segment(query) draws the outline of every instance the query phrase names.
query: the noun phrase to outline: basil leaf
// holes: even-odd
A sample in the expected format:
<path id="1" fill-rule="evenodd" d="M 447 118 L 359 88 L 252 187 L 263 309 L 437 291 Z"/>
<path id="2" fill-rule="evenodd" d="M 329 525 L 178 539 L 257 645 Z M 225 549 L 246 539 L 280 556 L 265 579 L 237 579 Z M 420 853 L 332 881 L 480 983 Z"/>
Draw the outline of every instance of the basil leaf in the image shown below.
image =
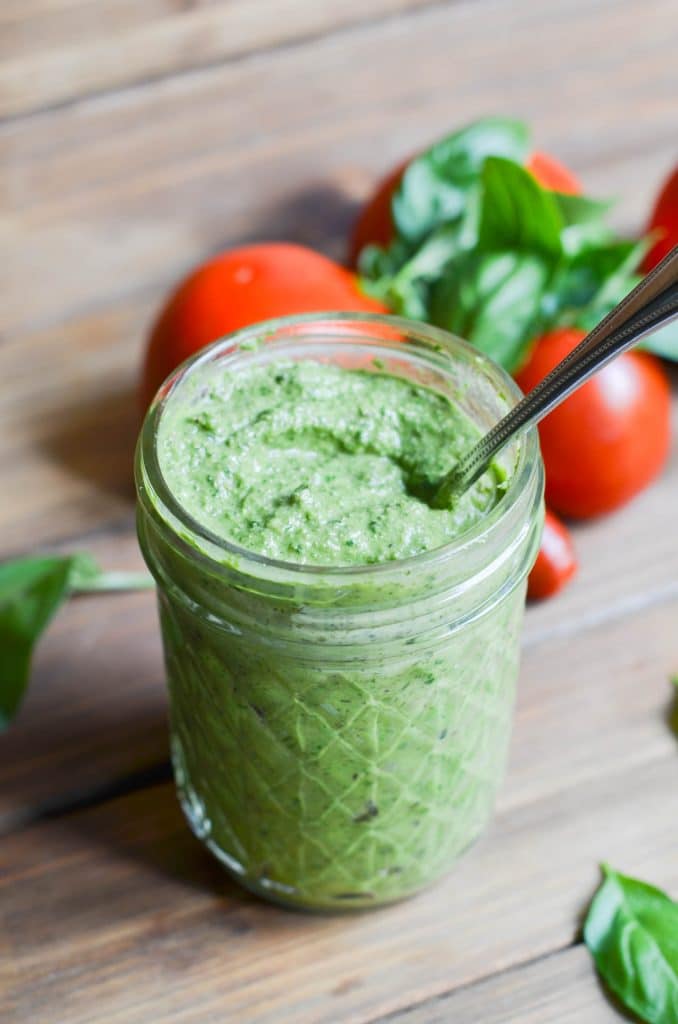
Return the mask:
<path id="1" fill-rule="evenodd" d="M 441 277 L 449 263 L 459 255 L 470 242 L 462 221 L 455 224 L 446 224 L 435 230 L 408 261 L 386 282 L 382 294 L 384 299 L 392 310 L 398 314 L 416 319 L 426 319 L 428 315 L 429 301 L 428 283 Z"/>
<path id="2" fill-rule="evenodd" d="M 367 245 L 359 254 L 358 268 L 361 275 L 361 285 L 365 290 L 378 284 L 381 279 L 387 279 L 396 274 L 412 255 L 412 249 L 396 238 L 388 247 L 384 248 L 374 244 Z"/>
<path id="3" fill-rule="evenodd" d="M 37 557 L 0 565 L 0 649 L 2 653 L 2 666 L 0 682 L 0 728 L 5 728 L 18 709 L 27 683 L 33 646 L 67 595 L 72 574 L 79 569 L 74 558 Z"/>
<path id="4" fill-rule="evenodd" d="M 637 269 L 648 244 L 618 240 L 605 220 L 610 202 L 546 190 L 523 165 L 529 140 L 524 123 L 502 119 L 485 119 L 443 139 L 410 163 L 392 200 L 395 235 L 388 247 L 368 246 L 359 257 L 363 289 L 403 316 L 430 322 L 459 333 L 513 372 L 537 335 L 558 326 L 577 326 L 590 330 L 638 282 Z M 648 340 L 645 347 L 669 358 L 678 358 L 678 334 L 670 326 Z"/>
<path id="5" fill-rule="evenodd" d="M 614 200 L 602 199 L 596 199 L 580 194 L 575 194 L 556 192 L 551 192 L 559 208 L 566 226 L 579 225 L 599 221 L 614 205 Z"/>
<path id="6" fill-rule="evenodd" d="M 483 198 L 480 218 L 478 247 L 486 251 L 517 250 L 537 253 L 556 261 L 562 254 L 561 234 L 566 224 L 554 194 L 542 188 L 530 173 L 516 163 L 502 158 L 488 157 L 482 171 Z"/>
<path id="7" fill-rule="evenodd" d="M 561 265 L 552 282 L 547 299 L 546 311 L 556 324 L 563 325 L 575 324 L 585 329 L 590 329 L 625 296 L 638 281 L 635 271 L 645 252 L 645 242 L 616 241 L 587 247 Z"/>
<path id="8" fill-rule="evenodd" d="M 37 641 L 58 609 L 71 593 L 95 590 L 132 589 L 154 585 L 151 577 L 145 574 L 133 573 L 102 573 L 92 558 L 84 553 L 70 556 L 37 556 L 19 559 L 0 565 L 0 649 L 2 666 L 0 670 L 0 730 L 6 728 L 18 710 L 28 682 L 32 654 Z"/>
<path id="9" fill-rule="evenodd" d="M 477 185 L 482 168 L 488 156 L 495 155 L 523 161 L 527 153 L 528 141 L 527 127 L 520 121 L 497 118 L 487 118 L 476 122 L 436 143 L 409 164 L 393 197 L 392 204 L 393 223 L 398 237 L 414 245 L 442 224 L 463 216 L 468 192 Z"/>
<path id="10" fill-rule="evenodd" d="M 520 365 L 530 342 L 539 331 L 543 290 L 549 277 L 548 264 L 536 254 L 509 251 L 497 253 L 470 253 L 465 260 L 452 265 L 434 289 L 431 298 L 430 321 L 465 338 L 510 371 Z"/>
<path id="11" fill-rule="evenodd" d="M 587 248 L 604 244 L 612 241 L 613 233 L 603 217 L 613 205 L 613 201 L 593 199 L 582 195 L 573 195 L 561 193 L 552 193 L 554 199 L 559 208 L 564 225 L 561 235 L 561 242 L 564 250 L 569 256 L 574 256 Z"/>
<path id="12" fill-rule="evenodd" d="M 604 881 L 593 900 L 584 927 L 584 939 L 595 961 L 598 970 L 609 986 L 625 1005 L 649 1024 L 678 1024 L 678 905 L 660 890 L 640 881 L 618 873 L 608 866 L 603 865 Z"/>
<path id="13" fill-rule="evenodd" d="M 592 329 L 640 282 L 641 277 L 636 271 L 649 248 L 649 239 L 644 239 L 637 242 L 625 241 L 609 243 L 601 246 L 585 249 L 565 267 L 560 279 L 554 287 L 554 307 L 559 307 L 558 319 L 560 323 L 571 323 L 587 331 Z M 678 361 L 678 323 L 674 322 L 649 336 L 641 342 L 640 347 L 666 359 Z"/>
<path id="14" fill-rule="evenodd" d="M 639 278 L 636 272 L 648 248 L 646 240 L 635 242 L 624 241 L 604 247 L 590 255 L 582 257 L 595 264 L 600 280 L 600 286 L 592 302 L 607 311 L 619 302 L 638 282 Z"/>

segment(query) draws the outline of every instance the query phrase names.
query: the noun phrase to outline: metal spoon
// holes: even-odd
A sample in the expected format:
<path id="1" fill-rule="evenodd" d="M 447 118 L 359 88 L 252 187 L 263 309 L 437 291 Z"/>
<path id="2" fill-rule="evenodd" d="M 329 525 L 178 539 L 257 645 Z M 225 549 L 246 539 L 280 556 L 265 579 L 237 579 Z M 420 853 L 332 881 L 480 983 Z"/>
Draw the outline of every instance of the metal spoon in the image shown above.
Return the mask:
<path id="1" fill-rule="evenodd" d="M 451 501 L 469 488 L 485 471 L 492 460 L 515 436 L 536 424 L 600 369 L 643 337 L 669 322 L 678 316 L 678 245 L 584 338 L 581 343 L 475 445 L 438 484 L 431 503 L 435 508 L 448 507 Z"/>

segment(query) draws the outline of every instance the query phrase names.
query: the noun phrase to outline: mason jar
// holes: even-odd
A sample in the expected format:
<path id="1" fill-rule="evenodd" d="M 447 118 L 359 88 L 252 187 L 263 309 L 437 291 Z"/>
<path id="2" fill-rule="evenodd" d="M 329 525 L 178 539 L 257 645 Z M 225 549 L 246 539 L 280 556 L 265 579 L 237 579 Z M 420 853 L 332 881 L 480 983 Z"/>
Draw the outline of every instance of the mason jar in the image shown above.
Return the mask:
<path id="1" fill-rule="evenodd" d="M 409 558 L 372 565 L 328 568 L 283 562 L 244 549 L 210 532 L 187 513 L 162 478 L 157 453 L 158 428 L 169 407 L 198 393 L 201 377 L 215 363 L 234 376 L 254 363 L 309 359 L 404 377 L 448 396 L 485 432 L 521 397 L 518 388 L 500 367 L 461 340 L 429 326 L 377 315 L 323 314 L 271 321 L 225 338 L 180 367 L 164 385 L 146 417 L 137 451 L 138 532 L 143 555 L 156 581 L 170 703 L 171 750 L 179 798 L 190 827 L 235 878 L 261 896 L 290 905 L 322 909 L 373 907 L 411 895 L 446 871 L 487 825 L 505 768 L 512 721 L 527 573 L 536 557 L 543 517 L 543 471 L 534 430 L 504 450 L 499 459 L 507 488 L 495 507 L 468 531 L 439 548 Z"/>

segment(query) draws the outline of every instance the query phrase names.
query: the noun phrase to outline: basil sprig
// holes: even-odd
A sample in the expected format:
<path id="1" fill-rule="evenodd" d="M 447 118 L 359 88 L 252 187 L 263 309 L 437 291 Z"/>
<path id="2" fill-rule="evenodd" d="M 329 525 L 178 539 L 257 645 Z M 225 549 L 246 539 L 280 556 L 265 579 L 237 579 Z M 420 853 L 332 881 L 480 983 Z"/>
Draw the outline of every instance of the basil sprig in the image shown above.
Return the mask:
<path id="1" fill-rule="evenodd" d="M 525 360 L 532 342 L 543 332 L 563 325 L 590 329 L 639 281 L 638 268 L 649 244 L 618 239 L 605 218 L 612 203 L 583 196 L 565 195 L 542 188 L 523 165 L 529 148 L 528 128 L 520 122 L 495 118 L 479 121 L 433 145 L 409 164 L 392 199 L 393 240 L 387 247 L 367 246 L 358 260 L 364 288 L 400 315 L 428 322 L 460 334 L 512 372 Z M 678 359 L 678 327 L 669 326 L 650 338 L 647 347 L 669 358 Z"/>
<path id="2" fill-rule="evenodd" d="M 600 974 L 622 1003 L 649 1024 L 678 1024 L 678 904 L 657 888 L 619 873 L 604 864 L 604 882 L 593 899 L 584 927 L 584 939 Z"/>
<path id="3" fill-rule="evenodd" d="M 78 593 L 136 589 L 144 589 L 154 585 L 152 578 L 144 573 L 103 573 L 94 560 L 86 553 L 67 556 L 35 556 L 14 560 L 0 565 L 0 730 L 7 727 L 19 709 L 29 678 L 32 655 L 37 641 L 59 608 L 70 595 Z"/>

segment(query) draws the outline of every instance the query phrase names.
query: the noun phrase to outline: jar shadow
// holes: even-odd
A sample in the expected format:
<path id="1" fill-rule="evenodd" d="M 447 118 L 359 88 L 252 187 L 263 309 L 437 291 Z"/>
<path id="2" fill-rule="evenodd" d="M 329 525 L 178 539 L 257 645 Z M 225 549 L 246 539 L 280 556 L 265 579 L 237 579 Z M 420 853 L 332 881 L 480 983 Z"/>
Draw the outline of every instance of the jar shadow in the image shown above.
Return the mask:
<path id="1" fill-rule="evenodd" d="M 253 931 L 262 914 L 288 918 L 298 916 L 297 912 L 270 904 L 240 886 L 189 830 L 178 802 L 168 763 L 154 770 L 159 780 L 62 819 L 60 825 L 75 834 L 77 849 L 88 852 L 86 857 L 90 862 L 89 876 L 123 877 L 119 901 L 111 904 L 110 894 L 93 891 L 89 897 L 101 905 L 101 916 L 110 923 L 112 913 L 119 919 L 131 913 L 161 913 L 169 921 L 190 912 L 217 919 L 218 926 L 234 936 L 242 936 Z"/>
<path id="2" fill-rule="evenodd" d="M 345 167 L 337 172 L 330 181 L 312 183 L 272 204 L 261 208 L 245 238 L 225 241 L 221 248 L 260 241 L 286 241 L 310 247 L 343 264 L 348 258 L 348 236 L 362 204 L 374 184 L 374 176 L 356 167 Z"/>
<path id="3" fill-rule="evenodd" d="M 91 483 L 95 489 L 107 496 L 116 498 L 131 508 L 134 497 L 133 472 L 133 455 L 141 420 L 138 397 L 132 383 L 124 381 L 112 388 L 108 381 L 104 390 L 94 387 L 83 397 L 66 399 L 54 414 L 55 428 L 42 440 L 42 447 L 48 457 L 67 469 L 73 475 Z"/>

